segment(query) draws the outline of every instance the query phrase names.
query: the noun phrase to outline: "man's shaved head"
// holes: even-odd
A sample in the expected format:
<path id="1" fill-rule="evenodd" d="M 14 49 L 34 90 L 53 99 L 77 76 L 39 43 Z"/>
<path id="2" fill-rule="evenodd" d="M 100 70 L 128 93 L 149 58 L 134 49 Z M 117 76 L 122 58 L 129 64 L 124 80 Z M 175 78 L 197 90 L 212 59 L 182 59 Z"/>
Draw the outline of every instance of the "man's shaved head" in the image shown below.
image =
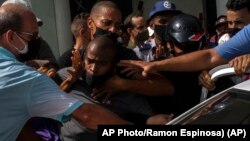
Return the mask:
<path id="1" fill-rule="evenodd" d="M 110 77 L 111 77 L 115 68 L 116 60 L 116 55 L 117 53 L 115 43 L 109 37 L 105 36 L 98 36 L 90 42 L 87 48 L 84 60 L 84 62 L 86 73 L 86 82 L 90 85 L 96 85 L 100 84 L 106 80 Z"/>
<path id="2" fill-rule="evenodd" d="M 94 14 L 98 15 L 98 14 L 102 13 L 103 8 L 109 8 L 114 9 L 120 12 L 120 11 L 117 5 L 111 1 L 101 1 L 99 2 L 98 2 L 92 7 L 90 15 L 91 16 L 95 15 Z"/>
<path id="3" fill-rule="evenodd" d="M 31 19 L 36 20 L 36 18 L 34 14 L 33 14 L 31 10 L 24 6 L 16 4 L 7 4 L 0 7 L 0 35 L 1 35 L 6 32 L 6 31 L 10 29 L 14 31 L 19 31 L 23 28 L 24 24 L 24 21 L 28 19 L 30 20 Z"/>
<path id="4" fill-rule="evenodd" d="M 116 52 L 116 49 L 115 42 L 110 39 L 109 37 L 105 36 L 98 36 L 89 43 L 87 50 L 91 49 L 96 50 L 101 50 L 101 52 L 105 50 L 113 50 L 113 52 Z"/>

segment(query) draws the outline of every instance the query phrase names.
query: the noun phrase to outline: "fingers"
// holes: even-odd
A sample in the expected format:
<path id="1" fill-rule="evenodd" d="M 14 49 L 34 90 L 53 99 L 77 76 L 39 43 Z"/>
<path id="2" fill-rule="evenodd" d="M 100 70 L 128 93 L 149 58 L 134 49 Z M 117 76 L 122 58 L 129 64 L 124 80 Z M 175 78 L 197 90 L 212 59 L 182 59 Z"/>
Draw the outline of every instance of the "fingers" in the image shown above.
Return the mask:
<path id="1" fill-rule="evenodd" d="M 147 77 L 148 76 L 148 72 L 147 71 L 143 71 L 142 74 L 142 76 Z"/>
<path id="2" fill-rule="evenodd" d="M 229 65 L 234 68 L 236 75 L 242 75 L 243 74 L 242 65 L 243 61 L 244 63 L 244 58 L 245 57 L 242 56 L 238 57 L 234 59 L 229 62 Z"/>
<path id="3" fill-rule="evenodd" d="M 157 70 L 157 62 L 151 62 L 139 61 L 125 60 L 121 60 L 119 64 L 117 65 L 119 66 L 133 68 L 138 68 L 143 69 L 142 74 L 142 75 L 146 77 L 146 75 L 147 77 L 149 73 L 155 73 Z"/>
<path id="4" fill-rule="evenodd" d="M 132 76 L 141 70 L 138 69 L 130 68 L 126 68 L 121 71 L 122 74 L 126 74 L 127 78 L 128 77 Z"/>
<path id="5" fill-rule="evenodd" d="M 109 103 L 111 102 L 109 98 L 110 98 L 110 94 L 107 94 L 102 102 L 107 104 L 111 104 Z"/>
<path id="6" fill-rule="evenodd" d="M 54 78 L 56 75 L 56 70 L 52 68 L 48 70 L 46 74 L 48 74 L 46 75 L 52 78 Z"/>
<path id="7" fill-rule="evenodd" d="M 246 72 L 250 65 L 250 55 L 248 54 L 249 55 L 245 55 L 237 57 L 229 62 L 229 64 L 232 68 L 233 66 L 236 74 L 237 75 L 243 75 L 245 72 L 246 74 Z"/>
<path id="8" fill-rule="evenodd" d="M 165 54 L 165 50 L 164 46 L 160 45 L 156 48 L 156 51 L 154 55 L 155 59 L 155 60 L 162 59 L 166 57 Z"/>
<path id="9" fill-rule="evenodd" d="M 77 72 L 76 71 L 74 68 L 70 68 L 66 70 L 68 71 L 67 72 L 72 75 L 75 75 L 73 74 Z"/>
<path id="10" fill-rule="evenodd" d="M 118 66 L 123 67 L 138 68 L 143 68 L 143 66 L 147 63 L 143 61 L 126 60 L 121 60 L 118 64 Z"/>
<path id="11" fill-rule="evenodd" d="M 246 58 L 243 59 L 242 68 L 243 73 L 245 73 L 249 67 L 250 65 L 250 55 L 245 55 L 244 57 Z"/>
<path id="12" fill-rule="evenodd" d="M 100 98 L 108 94 L 108 93 L 105 88 L 99 88 L 101 89 L 95 88 L 94 87 L 92 94 L 90 95 L 94 98 L 92 99 L 96 99 L 95 100 Z"/>
<path id="13" fill-rule="evenodd" d="M 209 90 L 209 91 L 213 91 L 215 89 L 215 85 L 213 81 L 212 82 L 211 77 L 207 71 L 204 71 L 200 74 L 199 79 L 199 83 Z"/>
<path id="14" fill-rule="evenodd" d="M 73 52 L 72 50 L 72 58 L 71 56 L 72 63 L 72 67 L 76 69 L 78 69 L 80 67 L 81 63 L 81 56 L 79 51 L 78 50 L 74 50 Z"/>
<path id="15" fill-rule="evenodd" d="M 49 68 L 45 67 L 41 67 L 37 70 L 40 72 L 45 73 L 47 72 Z"/>

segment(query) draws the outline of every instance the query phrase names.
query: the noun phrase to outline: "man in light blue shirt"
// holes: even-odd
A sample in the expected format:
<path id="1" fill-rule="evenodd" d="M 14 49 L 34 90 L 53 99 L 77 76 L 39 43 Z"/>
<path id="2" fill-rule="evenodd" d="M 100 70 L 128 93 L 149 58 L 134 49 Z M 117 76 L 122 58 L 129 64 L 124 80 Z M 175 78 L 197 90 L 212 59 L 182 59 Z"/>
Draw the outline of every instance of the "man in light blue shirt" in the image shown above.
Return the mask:
<path id="1" fill-rule="evenodd" d="M 18 61 L 19 54 L 26 54 L 29 42 L 37 38 L 38 28 L 35 15 L 25 6 L 14 4 L 8 4 L 0 7 L 0 84 L 0 123 L 1 127 L 0 130 L 0 141 L 15 141 L 25 123 L 30 117 L 44 117 L 51 118 L 63 122 L 68 120 L 71 115 L 82 125 L 91 129 L 96 129 L 98 124 L 117 124 L 128 123 L 121 119 L 116 115 L 100 106 L 91 104 L 84 104 L 62 92 L 54 82 L 46 76 Z"/>

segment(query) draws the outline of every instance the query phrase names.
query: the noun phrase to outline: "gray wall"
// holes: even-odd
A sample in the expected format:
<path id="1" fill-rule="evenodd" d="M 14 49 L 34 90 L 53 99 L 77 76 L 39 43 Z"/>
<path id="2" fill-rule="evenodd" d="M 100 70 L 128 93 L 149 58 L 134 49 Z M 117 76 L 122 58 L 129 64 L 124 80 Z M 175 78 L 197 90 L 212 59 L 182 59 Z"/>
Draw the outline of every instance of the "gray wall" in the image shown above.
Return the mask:
<path id="1" fill-rule="evenodd" d="M 37 16 L 41 19 L 42 19 L 43 23 L 42 27 L 40 27 L 40 34 L 47 42 L 50 46 L 53 52 L 56 57 L 57 58 L 68 49 L 71 48 L 72 44 L 72 36 L 70 30 L 71 19 L 70 14 L 69 1 L 67 0 L 30 0 L 32 5 L 32 9 L 36 15 Z"/>
<path id="2" fill-rule="evenodd" d="M 226 4 L 227 0 L 216 0 L 217 8 L 217 17 L 221 15 L 226 15 Z"/>

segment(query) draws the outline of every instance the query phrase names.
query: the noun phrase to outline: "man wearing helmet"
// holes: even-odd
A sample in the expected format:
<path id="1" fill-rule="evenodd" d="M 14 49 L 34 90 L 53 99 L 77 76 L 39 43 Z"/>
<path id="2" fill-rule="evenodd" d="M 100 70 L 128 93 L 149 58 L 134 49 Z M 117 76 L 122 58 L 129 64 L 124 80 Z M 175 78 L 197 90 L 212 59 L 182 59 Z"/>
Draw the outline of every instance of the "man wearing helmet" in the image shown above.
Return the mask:
<path id="1" fill-rule="evenodd" d="M 154 108 L 160 113 L 172 113 L 176 116 L 182 113 L 188 109 L 199 103 L 200 97 L 201 87 L 199 84 L 198 79 L 199 72 L 163 72 L 166 78 L 174 85 L 175 91 L 174 95 L 170 97 L 166 97 L 154 98 L 150 101 Z M 167 45 L 172 51 L 172 57 L 180 56 L 184 54 L 196 51 L 202 48 L 205 44 L 205 38 L 203 29 L 199 19 L 191 15 L 185 14 L 179 14 L 170 20 L 166 30 L 165 37 L 164 37 L 167 41 Z"/>
<path id="2" fill-rule="evenodd" d="M 169 23 L 167 27 L 167 35 L 166 39 L 168 40 L 168 45 L 170 45 L 171 50 L 174 50 L 173 55 L 173 56 L 177 56 L 183 54 L 199 50 L 200 49 L 205 45 L 205 35 L 203 30 L 202 25 L 199 20 L 195 17 L 190 15 L 185 14 L 181 14 L 176 16 L 169 22 Z"/>

